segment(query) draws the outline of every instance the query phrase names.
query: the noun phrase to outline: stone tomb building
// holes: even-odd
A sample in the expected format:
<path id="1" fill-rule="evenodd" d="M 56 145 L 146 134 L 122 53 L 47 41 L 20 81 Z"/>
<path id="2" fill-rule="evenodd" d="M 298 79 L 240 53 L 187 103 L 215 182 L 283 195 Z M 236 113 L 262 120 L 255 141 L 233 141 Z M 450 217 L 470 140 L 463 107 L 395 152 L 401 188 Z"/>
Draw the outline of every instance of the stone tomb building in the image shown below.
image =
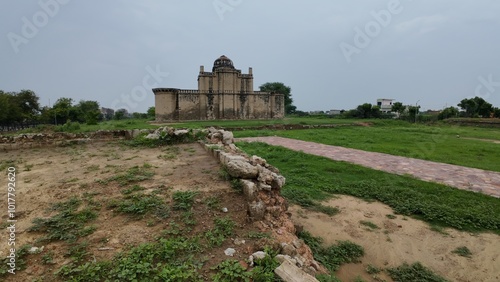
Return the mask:
<path id="1" fill-rule="evenodd" d="M 152 90 L 155 96 L 156 121 L 201 120 L 228 119 L 268 119 L 284 117 L 284 94 L 264 92 L 253 90 L 253 79 L 252 68 L 249 68 L 249 74 L 242 74 L 241 70 L 235 69 L 231 60 L 224 55 L 214 61 L 212 72 L 205 72 L 204 67 L 200 65 L 200 71 L 198 77 L 198 90 L 189 90 L 173 88 L 156 88 Z"/>

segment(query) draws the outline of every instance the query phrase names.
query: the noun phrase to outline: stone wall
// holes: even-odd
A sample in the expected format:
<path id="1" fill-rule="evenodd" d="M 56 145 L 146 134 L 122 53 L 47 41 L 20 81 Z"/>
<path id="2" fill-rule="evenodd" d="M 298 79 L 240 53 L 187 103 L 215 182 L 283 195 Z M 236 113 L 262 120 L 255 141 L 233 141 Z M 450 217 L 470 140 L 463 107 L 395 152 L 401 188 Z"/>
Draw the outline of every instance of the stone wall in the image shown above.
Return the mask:
<path id="1" fill-rule="evenodd" d="M 50 146 L 61 146 L 87 143 L 97 141 L 107 141 L 114 140 L 131 139 L 133 131 L 129 130 L 100 130 L 89 133 L 68 133 L 64 132 L 46 133 L 30 133 L 14 135 L 0 135 L 0 150 L 18 149 L 27 148 L 32 148 Z"/>
<path id="2" fill-rule="evenodd" d="M 296 267 L 313 276 L 318 273 L 322 273 L 326 270 L 319 263 L 314 260 L 312 252 L 308 246 L 296 236 L 296 228 L 292 222 L 288 213 L 288 203 L 281 195 L 281 189 L 286 181 L 277 168 L 267 163 L 265 159 L 254 155 L 250 157 L 245 154 L 232 143 L 233 137 L 232 132 L 210 128 L 208 134 L 208 144 L 203 144 L 207 151 L 221 163 L 231 177 L 240 179 L 244 196 L 247 202 L 247 211 L 249 219 L 262 230 L 272 232 L 279 245 L 281 254 L 277 259 Z M 313 277 L 309 277 L 306 281 L 316 281 Z"/>
<path id="3" fill-rule="evenodd" d="M 0 135 L 0 150 L 11 150 L 29 148 L 34 148 L 52 146 L 64 146 L 89 143 L 122 140 L 128 140 L 136 137 L 142 134 L 147 139 L 158 139 L 162 138 L 166 140 L 165 136 L 170 136 L 169 140 L 176 141 L 172 143 L 176 143 L 191 142 L 209 130 L 194 130 L 176 129 L 169 127 L 161 127 L 157 129 L 144 129 L 122 130 L 99 130 L 94 132 L 84 133 L 68 133 L 64 132 L 46 133 L 29 133 L 14 135 Z"/>
<path id="4" fill-rule="evenodd" d="M 194 90 L 185 90 L 170 88 L 157 88 L 152 90 L 155 94 L 155 99 L 156 121 L 198 120 L 229 119 L 262 119 L 283 118 L 285 113 L 284 110 L 284 95 L 264 92 L 243 92 L 225 91 L 209 92 Z"/>

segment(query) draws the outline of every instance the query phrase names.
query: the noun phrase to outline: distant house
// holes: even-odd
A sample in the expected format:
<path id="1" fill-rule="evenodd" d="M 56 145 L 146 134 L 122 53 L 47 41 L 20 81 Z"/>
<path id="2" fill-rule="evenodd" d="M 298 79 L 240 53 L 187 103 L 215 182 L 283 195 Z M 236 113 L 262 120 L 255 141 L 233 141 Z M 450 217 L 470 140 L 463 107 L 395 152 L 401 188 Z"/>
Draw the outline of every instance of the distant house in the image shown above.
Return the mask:
<path id="1" fill-rule="evenodd" d="M 115 112 L 113 109 L 107 108 L 102 107 L 101 110 L 100 110 L 103 117 L 103 119 L 108 120 L 112 119 L 114 115 L 114 111 Z"/>
<path id="2" fill-rule="evenodd" d="M 343 110 L 339 110 L 333 109 L 325 112 L 327 113 L 325 114 L 330 115 L 339 115 L 343 113 L 345 111 Z"/>
<path id="3" fill-rule="evenodd" d="M 440 110 L 429 110 L 431 109 L 428 110 L 424 112 L 423 113 L 423 114 L 430 115 L 440 115 L 438 114 L 442 111 Z"/>
<path id="4" fill-rule="evenodd" d="M 316 110 L 318 111 L 309 111 L 309 114 L 312 115 L 321 115 L 325 114 L 325 112 L 323 111 Z"/>
<path id="5" fill-rule="evenodd" d="M 394 100 L 395 99 L 387 99 L 381 98 L 383 99 L 377 99 L 377 106 L 381 107 L 380 108 L 380 111 L 385 113 L 389 113 L 392 111 L 392 107 Z"/>

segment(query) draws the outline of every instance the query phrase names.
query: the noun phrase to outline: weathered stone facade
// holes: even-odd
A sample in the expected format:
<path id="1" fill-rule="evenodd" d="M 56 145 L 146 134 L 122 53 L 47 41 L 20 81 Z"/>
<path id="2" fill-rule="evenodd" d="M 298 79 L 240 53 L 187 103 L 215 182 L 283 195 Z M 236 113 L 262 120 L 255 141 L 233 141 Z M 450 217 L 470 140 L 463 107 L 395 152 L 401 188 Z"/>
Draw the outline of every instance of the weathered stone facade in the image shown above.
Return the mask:
<path id="1" fill-rule="evenodd" d="M 231 60 L 223 55 L 215 61 L 211 72 L 205 72 L 202 65 L 198 76 L 198 90 L 188 90 L 172 88 L 154 88 L 155 99 L 156 121 L 196 120 L 235 119 L 261 119 L 282 118 L 284 114 L 284 94 L 253 91 L 253 79 L 252 68 L 249 68 L 249 74 L 242 74 L 241 70 L 235 69 Z"/>

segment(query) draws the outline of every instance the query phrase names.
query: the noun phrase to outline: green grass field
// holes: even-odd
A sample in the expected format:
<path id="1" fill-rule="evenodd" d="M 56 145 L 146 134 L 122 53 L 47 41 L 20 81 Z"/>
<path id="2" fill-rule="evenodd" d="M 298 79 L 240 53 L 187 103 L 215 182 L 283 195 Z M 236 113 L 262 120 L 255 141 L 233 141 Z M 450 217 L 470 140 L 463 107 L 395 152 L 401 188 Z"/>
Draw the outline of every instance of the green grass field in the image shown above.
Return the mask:
<path id="1" fill-rule="evenodd" d="M 404 122 L 392 121 L 375 122 L 372 126 L 345 126 L 328 129 L 285 130 L 251 130 L 234 132 L 235 137 L 268 136 L 274 135 L 332 145 L 390 154 L 458 165 L 496 171 L 500 171 L 500 144 L 478 139 L 488 139 L 492 141 L 500 141 L 500 130 L 493 128 L 484 128 L 464 126 L 460 127 L 443 124 L 431 125 L 417 125 Z"/>
<path id="2" fill-rule="evenodd" d="M 129 119 L 104 121 L 95 125 L 79 124 L 74 122 L 67 125 L 61 124 L 57 126 L 49 125 L 42 125 L 37 128 L 26 129 L 17 133 L 40 132 L 46 130 L 62 131 L 75 133 L 88 132 L 99 130 L 139 129 L 148 129 L 157 128 L 161 126 L 170 126 L 176 128 L 207 128 L 212 126 L 216 127 L 231 128 L 256 128 L 264 126 L 287 124 L 308 125 L 335 124 L 353 124 L 359 122 L 368 122 L 371 120 L 341 119 L 337 119 L 325 117 L 287 117 L 282 119 L 256 120 L 223 120 L 197 121 L 156 123 L 148 119 Z M 8 133 L 11 134 L 17 134 L 15 133 Z"/>
<path id="3" fill-rule="evenodd" d="M 401 176 L 370 169 L 344 162 L 332 161 L 332 160 L 261 143 L 255 143 L 237 142 L 238 146 L 249 154 L 255 154 L 264 158 L 273 165 L 279 168 L 281 173 L 286 177 L 287 183 L 281 193 L 292 202 L 308 208 L 317 206 L 321 201 L 329 198 L 336 194 L 345 194 L 369 200 L 376 200 L 391 206 L 396 213 L 424 220 L 433 225 L 471 231 L 484 231 L 488 230 L 500 234 L 500 199 L 495 198 L 478 193 L 456 189 L 443 185 L 419 180 L 406 176 Z"/>
<path id="4" fill-rule="evenodd" d="M 111 120 L 94 125 L 78 124 L 74 123 L 51 128 L 57 131 L 78 132 L 87 132 L 99 130 L 126 129 L 150 129 L 165 125 L 177 128 L 204 128 L 212 126 L 243 129 L 234 132 L 235 137 L 268 136 L 275 135 L 320 143 L 383 153 L 471 167 L 495 171 L 500 171 L 500 144 L 491 141 L 500 141 L 500 130 L 496 128 L 488 128 L 450 125 L 446 123 L 441 123 L 430 125 L 414 124 L 403 121 L 391 120 L 370 120 L 340 119 L 324 117 L 288 117 L 283 119 L 271 120 L 229 120 L 207 121 L 195 121 L 176 123 L 152 124 L 149 120 L 141 119 Z M 334 124 L 339 126 L 335 128 L 315 129 L 285 130 L 255 129 L 259 127 L 282 124 L 289 125 L 313 125 Z M 355 124 L 360 122 L 372 124 L 369 126 L 360 126 Z M 22 132 L 32 132 L 38 130 L 26 130 Z M 44 131 L 43 127 L 37 131 Z"/>
<path id="5" fill-rule="evenodd" d="M 324 117 L 287 117 L 282 119 L 256 120 L 227 120 L 205 121 L 194 121 L 174 123 L 168 125 L 179 128 L 203 128 L 213 126 L 221 127 L 226 128 L 248 128 L 265 126 L 269 125 L 288 124 L 313 125 L 330 124 L 353 124 L 359 122 L 367 122 L 371 120 L 349 119 L 340 119 Z"/>

